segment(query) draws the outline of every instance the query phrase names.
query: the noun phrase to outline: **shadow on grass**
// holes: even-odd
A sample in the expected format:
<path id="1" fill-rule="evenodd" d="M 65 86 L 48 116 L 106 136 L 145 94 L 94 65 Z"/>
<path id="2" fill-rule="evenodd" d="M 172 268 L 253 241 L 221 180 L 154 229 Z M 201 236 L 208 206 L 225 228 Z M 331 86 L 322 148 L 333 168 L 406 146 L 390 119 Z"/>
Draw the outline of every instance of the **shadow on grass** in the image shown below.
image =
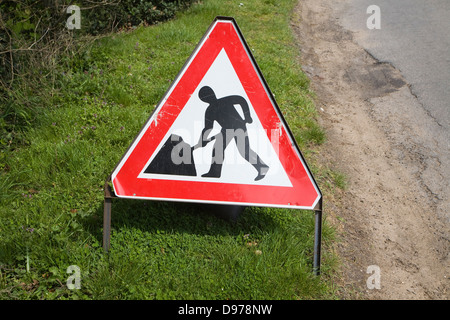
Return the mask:
<path id="1" fill-rule="evenodd" d="M 124 229 L 137 229 L 145 232 L 154 233 L 162 232 L 171 233 L 184 233 L 200 235 L 227 235 L 236 236 L 243 233 L 248 233 L 256 229 L 260 232 L 269 232 L 277 228 L 279 223 L 270 212 L 277 209 L 258 207 L 246 207 L 193 203 L 120 199 L 112 199 L 111 220 L 111 226 L 112 232 Z M 103 202 L 96 210 L 95 219 L 89 219 L 84 221 L 85 226 L 95 237 L 99 242 L 103 242 Z"/>

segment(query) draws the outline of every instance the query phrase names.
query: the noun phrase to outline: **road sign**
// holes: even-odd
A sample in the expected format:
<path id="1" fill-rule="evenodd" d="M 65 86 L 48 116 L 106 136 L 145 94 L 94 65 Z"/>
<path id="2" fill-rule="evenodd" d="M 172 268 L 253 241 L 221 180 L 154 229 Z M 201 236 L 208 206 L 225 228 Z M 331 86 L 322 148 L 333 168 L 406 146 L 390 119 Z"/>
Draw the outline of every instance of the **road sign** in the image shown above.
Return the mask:
<path id="1" fill-rule="evenodd" d="M 321 198 L 321 193 L 251 53 L 234 19 L 218 17 L 211 25 L 182 69 L 111 175 L 115 196 L 129 198 L 254 206 L 287 207 L 305 209 L 314 209 Z"/>

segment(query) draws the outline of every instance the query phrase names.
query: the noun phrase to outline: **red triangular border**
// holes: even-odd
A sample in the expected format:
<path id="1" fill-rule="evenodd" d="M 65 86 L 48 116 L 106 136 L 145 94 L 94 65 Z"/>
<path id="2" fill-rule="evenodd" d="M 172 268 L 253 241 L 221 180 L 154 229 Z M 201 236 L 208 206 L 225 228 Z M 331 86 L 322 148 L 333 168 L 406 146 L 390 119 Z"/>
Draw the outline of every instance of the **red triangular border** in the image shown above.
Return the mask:
<path id="1" fill-rule="evenodd" d="M 208 203 L 231 204 L 309 209 L 313 209 L 321 198 L 321 193 L 264 79 L 234 19 L 225 17 L 217 17 L 208 30 L 172 85 L 113 172 L 111 178 L 116 196 L 127 198 L 179 201 Z M 277 129 L 282 131 L 277 148 L 279 159 L 292 184 L 292 187 L 253 185 L 196 181 L 187 181 L 137 178 L 141 171 L 166 134 L 196 88 L 222 49 L 225 50 L 262 125 L 267 133 Z"/>

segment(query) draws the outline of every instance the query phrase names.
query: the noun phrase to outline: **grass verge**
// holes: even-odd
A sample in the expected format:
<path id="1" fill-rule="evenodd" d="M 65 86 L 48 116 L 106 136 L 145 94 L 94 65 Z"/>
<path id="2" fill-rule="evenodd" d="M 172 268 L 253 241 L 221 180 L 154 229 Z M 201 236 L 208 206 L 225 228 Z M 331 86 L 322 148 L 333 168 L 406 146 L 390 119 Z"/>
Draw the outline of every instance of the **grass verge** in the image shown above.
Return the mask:
<path id="1" fill-rule="evenodd" d="M 335 263 L 334 255 L 323 250 L 322 277 L 315 277 L 311 274 L 314 227 L 313 213 L 304 211 L 267 208 L 248 208 L 234 225 L 207 213 L 201 206 L 175 203 L 122 200 L 113 202 L 111 253 L 104 255 L 102 247 L 103 184 L 214 18 L 218 15 L 233 16 L 239 25 L 306 158 L 326 138 L 315 120 L 316 111 L 308 89 L 308 79 L 301 71 L 298 61 L 299 55 L 289 24 L 295 1 L 229 1 L 209 0 L 194 5 L 171 21 L 157 25 L 111 35 L 93 43 L 80 56 L 69 61 L 62 68 L 59 93 L 53 96 L 24 133 L 26 144 L 5 154 L 0 179 L 0 298 L 9 299 L 328 299 L 335 298 L 333 284 L 330 279 Z M 67 267 L 77 265 L 81 272 L 81 289 L 69 290 L 66 285 Z M 333 241 L 334 231 L 325 221 L 323 231 L 324 248 Z"/>

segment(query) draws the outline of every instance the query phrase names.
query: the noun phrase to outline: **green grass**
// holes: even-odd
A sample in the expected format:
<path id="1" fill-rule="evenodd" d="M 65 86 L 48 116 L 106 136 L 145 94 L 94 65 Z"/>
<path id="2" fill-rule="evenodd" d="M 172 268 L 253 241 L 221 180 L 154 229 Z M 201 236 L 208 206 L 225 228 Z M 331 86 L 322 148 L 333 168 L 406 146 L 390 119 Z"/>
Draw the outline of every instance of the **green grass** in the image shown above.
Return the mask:
<path id="1" fill-rule="evenodd" d="M 300 147 L 307 158 L 314 146 L 323 142 L 326 136 L 315 120 L 316 112 L 308 87 L 308 80 L 300 69 L 298 52 L 289 24 L 295 1 L 245 1 L 241 7 L 239 1 L 204 0 L 166 23 L 107 36 L 88 47 L 84 53 L 63 66 L 56 95 L 44 105 L 34 120 L 23 133 L 24 145 L 3 154 L 0 174 L 0 299 L 332 299 L 336 298 L 332 278 L 336 263 L 333 254 L 323 249 L 322 276 L 317 278 L 311 273 L 314 225 L 313 212 L 267 208 L 247 208 L 235 224 L 217 218 L 197 205 L 190 204 L 125 200 L 113 200 L 111 250 L 106 255 L 102 248 L 103 184 L 203 35 L 216 15 L 229 15 L 236 19 Z M 67 267 L 75 264 L 81 269 L 81 290 L 70 290 L 66 287 Z M 334 232 L 325 220 L 323 231 L 324 249 L 333 242 Z"/>

